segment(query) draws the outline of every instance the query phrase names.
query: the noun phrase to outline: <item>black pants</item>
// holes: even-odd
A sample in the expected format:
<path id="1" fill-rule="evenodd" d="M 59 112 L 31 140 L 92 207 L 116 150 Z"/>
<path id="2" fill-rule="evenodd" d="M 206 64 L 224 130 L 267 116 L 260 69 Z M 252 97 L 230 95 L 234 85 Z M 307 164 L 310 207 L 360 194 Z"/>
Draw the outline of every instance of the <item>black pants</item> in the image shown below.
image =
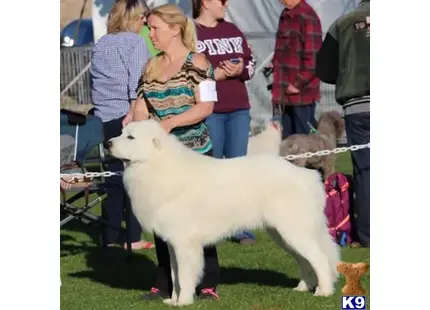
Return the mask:
<path id="1" fill-rule="evenodd" d="M 155 242 L 157 259 L 158 260 L 157 277 L 154 287 L 171 296 L 173 288 L 171 275 L 170 260 L 167 243 L 154 234 L 154 238 Z M 216 247 L 214 246 L 204 247 L 204 274 L 201 282 L 196 289 L 196 295 L 204 288 L 215 288 L 218 284 L 220 280 L 220 272 Z M 212 150 L 204 155 L 212 156 Z"/>
<path id="2" fill-rule="evenodd" d="M 354 182 L 353 186 L 355 199 L 354 197 L 352 207 L 356 218 L 354 222 L 357 237 L 362 246 L 370 247 L 370 149 L 368 148 L 363 149 L 351 152 L 351 155 L 353 167 L 353 178 Z M 358 113 L 345 116 L 345 127 L 348 143 L 349 145 L 364 144 L 369 143 L 370 139 L 370 113 Z"/>
<path id="3" fill-rule="evenodd" d="M 111 224 L 120 227 L 125 215 L 124 209 L 128 207 L 129 218 L 128 222 L 131 241 L 133 243 L 141 240 L 142 228 L 132 212 L 129 198 L 125 191 L 122 179 L 122 176 L 113 176 L 106 179 L 107 186 L 106 189 L 107 198 L 102 203 L 102 217 Z M 108 122 L 103 123 L 104 129 L 105 141 L 120 135 L 122 131 L 122 125 L 121 123 L 124 117 L 112 120 Z M 103 245 L 111 244 L 119 242 L 118 237 L 118 231 L 108 227 L 106 227 L 103 233 Z M 124 171 L 124 166 L 122 160 L 112 159 L 107 165 L 107 169 L 110 171 Z"/>
<path id="4" fill-rule="evenodd" d="M 314 127 L 316 127 L 317 123 L 315 119 L 315 115 L 316 103 L 312 103 L 312 104 L 304 106 L 287 106 L 283 108 L 284 110 L 282 114 L 282 139 L 285 139 L 289 136 L 295 134 L 309 134 L 311 129 L 308 122 Z"/>
<path id="5" fill-rule="evenodd" d="M 315 120 L 315 116 L 316 102 L 308 105 L 302 106 L 284 106 L 281 119 L 282 129 L 282 138 L 283 140 L 294 134 L 302 134 L 307 135 L 311 132 L 311 128 L 309 124 L 315 128 L 318 126 L 316 118 Z M 318 170 L 321 176 L 322 181 L 324 182 L 324 174 L 322 168 L 316 170 Z M 308 166 L 305 168 L 314 169 L 313 167 Z"/>

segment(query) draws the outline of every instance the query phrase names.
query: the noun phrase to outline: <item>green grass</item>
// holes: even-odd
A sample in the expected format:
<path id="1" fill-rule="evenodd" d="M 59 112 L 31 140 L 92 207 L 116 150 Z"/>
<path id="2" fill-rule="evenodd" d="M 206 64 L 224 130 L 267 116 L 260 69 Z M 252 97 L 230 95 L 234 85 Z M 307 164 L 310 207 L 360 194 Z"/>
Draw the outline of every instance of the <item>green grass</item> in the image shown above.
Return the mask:
<path id="1" fill-rule="evenodd" d="M 142 293 L 149 290 L 155 279 L 155 250 L 143 250 L 135 253 L 131 261 L 126 260 L 124 251 L 116 249 L 106 252 L 96 246 L 98 237 L 96 228 L 73 221 L 61 230 L 61 309 L 91 310 L 108 309 L 116 310 L 149 309 L 170 309 L 159 301 L 144 301 L 138 300 Z M 226 241 L 218 246 L 219 259 L 221 266 L 221 283 L 218 288 L 221 297 L 221 301 L 196 300 L 195 304 L 186 309 L 251 309 L 255 310 L 296 309 L 311 310 L 340 309 L 341 289 L 345 283 L 343 278 L 339 279 L 335 295 L 329 298 L 315 297 L 310 293 L 293 292 L 292 287 L 298 283 L 299 271 L 294 260 L 275 245 L 273 241 L 263 232 L 257 232 L 257 245 L 243 246 Z M 369 261 L 369 250 L 345 248 L 342 252 L 342 260 L 351 262 Z M 339 154 L 337 164 L 338 172 L 351 173 L 349 153 Z M 369 292 L 370 277 L 367 273 L 362 279 L 363 287 Z M 369 309 L 369 297 L 367 297 L 367 309 Z"/>

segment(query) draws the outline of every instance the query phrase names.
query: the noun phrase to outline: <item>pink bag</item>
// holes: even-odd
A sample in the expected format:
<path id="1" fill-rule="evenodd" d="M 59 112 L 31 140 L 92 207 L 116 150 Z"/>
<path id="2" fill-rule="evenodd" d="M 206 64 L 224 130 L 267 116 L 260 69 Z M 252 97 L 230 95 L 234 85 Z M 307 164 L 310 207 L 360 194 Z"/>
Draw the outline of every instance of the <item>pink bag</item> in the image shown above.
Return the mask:
<path id="1" fill-rule="evenodd" d="M 346 176 L 338 172 L 336 172 L 328 177 L 325 182 L 326 198 L 325 214 L 328 221 L 328 228 L 330 233 L 334 239 L 339 245 L 344 246 L 351 243 L 351 232 L 350 209 L 350 203 L 351 199 L 349 191 L 350 183 Z"/>

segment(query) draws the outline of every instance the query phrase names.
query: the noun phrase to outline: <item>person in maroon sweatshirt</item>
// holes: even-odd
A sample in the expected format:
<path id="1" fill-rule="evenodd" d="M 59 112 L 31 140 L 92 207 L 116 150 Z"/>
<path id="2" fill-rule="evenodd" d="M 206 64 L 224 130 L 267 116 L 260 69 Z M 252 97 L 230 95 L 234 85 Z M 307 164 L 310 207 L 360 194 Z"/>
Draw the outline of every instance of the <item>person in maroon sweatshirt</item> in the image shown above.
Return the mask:
<path id="1" fill-rule="evenodd" d="M 196 23 L 197 41 L 198 39 L 197 50 L 205 55 L 215 69 L 215 77 L 217 85 L 218 100 L 215 104 L 213 114 L 206 119 L 213 145 L 213 156 L 217 158 L 232 158 L 246 155 L 250 126 L 250 103 L 245 82 L 253 77 L 254 73 L 255 63 L 252 53 L 242 32 L 233 24 L 224 20 L 228 0 L 193 0 L 193 17 Z M 242 244 L 250 244 L 255 242 L 255 237 L 251 231 L 245 231 L 235 235 L 233 239 L 238 241 Z"/>

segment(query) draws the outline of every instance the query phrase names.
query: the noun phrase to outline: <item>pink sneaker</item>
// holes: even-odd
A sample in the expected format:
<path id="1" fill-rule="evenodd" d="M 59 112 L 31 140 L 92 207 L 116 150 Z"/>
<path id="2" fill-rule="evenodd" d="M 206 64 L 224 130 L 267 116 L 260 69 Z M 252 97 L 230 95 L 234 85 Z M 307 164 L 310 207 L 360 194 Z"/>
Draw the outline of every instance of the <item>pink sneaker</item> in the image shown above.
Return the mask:
<path id="1" fill-rule="evenodd" d="M 217 293 L 215 288 L 205 288 L 201 290 L 199 296 L 201 298 L 206 298 L 219 300 L 220 299 Z"/>
<path id="2" fill-rule="evenodd" d="M 147 300 L 157 300 L 169 298 L 168 294 L 165 293 L 161 291 L 157 288 L 156 287 L 152 287 L 149 293 L 143 295 L 142 298 L 142 299 Z"/>

